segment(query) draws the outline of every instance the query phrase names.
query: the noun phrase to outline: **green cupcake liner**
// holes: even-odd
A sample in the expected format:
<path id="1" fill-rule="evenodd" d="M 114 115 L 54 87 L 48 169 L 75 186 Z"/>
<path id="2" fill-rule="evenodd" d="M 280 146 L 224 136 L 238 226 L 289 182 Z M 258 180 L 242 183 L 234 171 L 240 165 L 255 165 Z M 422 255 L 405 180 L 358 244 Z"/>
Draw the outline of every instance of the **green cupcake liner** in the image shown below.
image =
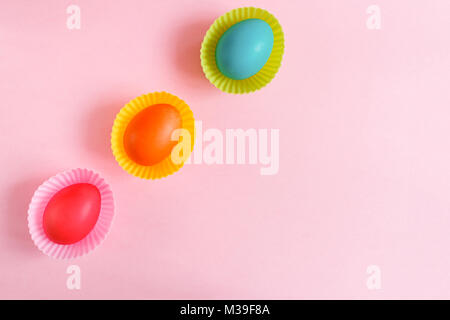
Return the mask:
<path id="1" fill-rule="evenodd" d="M 280 67 L 284 50 L 284 35 L 281 26 L 275 17 L 267 11 L 259 8 L 249 7 L 235 9 L 229 12 L 216 19 L 207 32 L 204 38 L 201 49 L 201 64 L 205 75 L 211 83 L 219 89 L 225 92 L 235 94 L 240 94 L 249 93 L 260 89 L 265 86 L 274 78 Z M 227 77 L 221 73 L 216 64 L 215 53 L 216 47 L 219 40 L 226 31 L 235 24 L 245 20 L 254 18 L 263 20 L 268 23 L 272 30 L 274 37 L 274 41 L 272 51 L 268 60 L 262 69 L 254 75 L 246 79 L 240 80 L 235 80 Z"/>

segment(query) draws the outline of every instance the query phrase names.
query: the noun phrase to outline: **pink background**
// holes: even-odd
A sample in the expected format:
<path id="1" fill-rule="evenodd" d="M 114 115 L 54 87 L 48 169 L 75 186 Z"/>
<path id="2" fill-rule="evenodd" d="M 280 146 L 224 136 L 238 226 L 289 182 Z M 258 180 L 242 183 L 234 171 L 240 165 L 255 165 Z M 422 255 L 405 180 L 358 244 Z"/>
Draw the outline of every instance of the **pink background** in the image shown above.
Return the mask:
<path id="1" fill-rule="evenodd" d="M 0 186 L 0 298 L 118 298 L 181 299 L 252 298 L 256 299 L 347 298 L 450 298 L 450 232 L 450 89 L 450 2 L 409 0 L 282 1 L 135 1 L 79 0 L 23 1 L 2 1 L 0 5 L 0 139 L 2 176 Z M 197 120 L 202 120 L 204 128 L 280 128 L 280 169 L 277 175 L 261 176 L 259 165 L 186 165 L 179 173 L 159 181 L 144 181 L 128 175 L 116 163 L 110 150 L 109 137 L 115 115 L 128 100 L 141 94 L 165 89 L 188 102 Z M 117 208 L 115 221 L 107 240 L 91 254 L 73 261 L 55 261 L 39 252 L 29 237 L 26 219 L 28 204 L 35 189 L 49 176 L 74 167 L 89 167 L 101 173 L 114 190 Z M 286 50 L 282 66 L 276 78 L 263 90 L 244 96 L 228 95 L 213 87 L 203 75 L 198 58 L 203 35 L 215 18 L 235 7 L 253 5 L 267 9 L 278 18 L 285 32 Z M 82 290 L 66 289 L 66 269 L 72 263 L 82 267 Z M 71 3 L 81 6 L 81 30 L 66 29 L 66 9 Z M 368 290 L 366 268 L 373 263 L 381 267 L 382 290 Z M 381 30 L 366 29 L 367 7 L 377 3 L 381 9 Z"/>

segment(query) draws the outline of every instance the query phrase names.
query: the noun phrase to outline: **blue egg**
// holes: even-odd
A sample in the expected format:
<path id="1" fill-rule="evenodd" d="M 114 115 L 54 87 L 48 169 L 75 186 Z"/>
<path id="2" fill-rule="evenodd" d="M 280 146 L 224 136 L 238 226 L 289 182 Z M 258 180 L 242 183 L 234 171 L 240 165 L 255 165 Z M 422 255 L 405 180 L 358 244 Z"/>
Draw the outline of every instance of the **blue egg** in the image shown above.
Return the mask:
<path id="1" fill-rule="evenodd" d="M 260 71 L 266 63 L 270 56 L 272 51 L 274 39 L 272 28 L 264 21 L 260 19 L 246 19 L 230 27 L 220 38 L 217 45 L 215 54 L 217 67 L 225 76 L 235 80 L 240 80 L 248 78 L 254 75 Z"/>

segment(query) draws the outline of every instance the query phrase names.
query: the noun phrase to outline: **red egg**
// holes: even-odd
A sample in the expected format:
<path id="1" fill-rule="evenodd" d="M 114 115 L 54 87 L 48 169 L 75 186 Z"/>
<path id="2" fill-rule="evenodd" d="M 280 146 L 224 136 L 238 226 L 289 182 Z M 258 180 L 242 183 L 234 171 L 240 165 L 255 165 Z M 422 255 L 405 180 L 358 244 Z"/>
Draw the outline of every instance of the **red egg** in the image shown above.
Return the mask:
<path id="1" fill-rule="evenodd" d="M 88 235 L 95 225 L 98 219 L 101 207 L 101 196 L 99 190 L 94 185 L 87 183 L 78 183 L 64 188 L 54 194 L 48 203 L 44 211 L 43 220 L 43 228 L 45 233 L 50 240 L 59 244 L 72 244 L 78 242 Z"/>

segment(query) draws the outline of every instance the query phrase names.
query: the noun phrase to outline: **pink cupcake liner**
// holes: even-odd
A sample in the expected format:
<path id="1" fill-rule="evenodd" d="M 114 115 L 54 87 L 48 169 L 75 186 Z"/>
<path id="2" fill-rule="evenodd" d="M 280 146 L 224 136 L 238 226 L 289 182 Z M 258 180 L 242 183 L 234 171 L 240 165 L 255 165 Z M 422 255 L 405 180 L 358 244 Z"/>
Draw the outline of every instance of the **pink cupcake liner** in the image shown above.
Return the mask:
<path id="1" fill-rule="evenodd" d="M 28 226 L 31 237 L 35 244 L 42 252 L 51 257 L 59 259 L 69 259 L 79 257 L 89 252 L 99 245 L 105 238 L 111 226 L 114 214 L 114 203 L 113 194 L 109 186 L 99 174 L 91 170 L 78 168 L 60 173 L 52 177 L 43 183 L 35 192 L 30 203 L 28 213 Z M 87 236 L 81 240 L 73 244 L 67 245 L 58 244 L 50 240 L 46 235 L 43 228 L 43 217 L 46 206 L 50 199 L 61 189 L 77 183 L 89 183 L 97 187 L 101 196 L 101 207 L 98 219 L 95 226 Z"/>

